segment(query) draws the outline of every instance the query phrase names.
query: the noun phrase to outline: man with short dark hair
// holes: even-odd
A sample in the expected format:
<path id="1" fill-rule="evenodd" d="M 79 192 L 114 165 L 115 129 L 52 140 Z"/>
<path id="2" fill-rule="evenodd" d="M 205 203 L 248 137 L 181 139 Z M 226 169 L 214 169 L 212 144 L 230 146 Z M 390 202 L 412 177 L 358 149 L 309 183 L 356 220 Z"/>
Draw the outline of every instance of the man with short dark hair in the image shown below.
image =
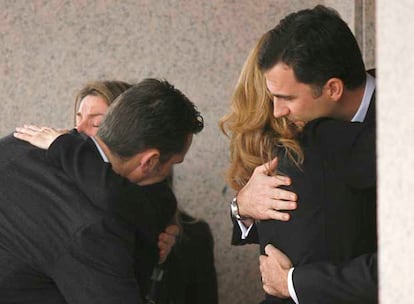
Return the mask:
<path id="1" fill-rule="evenodd" d="M 349 121 L 360 122 L 367 125 L 375 122 L 375 79 L 366 73 L 360 50 L 351 31 L 335 11 L 322 6 L 318 6 L 313 9 L 307 9 L 288 15 L 273 29 L 266 33 L 258 55 L 258 64 L 266 79 L 266 85 L 273 98 L 273 114 L 275 118 L 284 117 L 302 129 L 310 121 L 323 117 L 329 117 Z M 266 254 L 260 257 L 264 290 L 269 294 L 283 298 L 292 297 L 296 303 L 373 303 L 377 301 L 377 277 L 376 254 L 371 251 L 344 264 L 338 265 L 331 261 L 316 263 L 292 268 L 290 260 L 281 252 L 272 246 L 266 246 Z M 276 177 L 268 176 L 268 168 L 260 170 L 255 170 L 248 183 L 241 189 L 236 198 L 239 218 L 249 217 L 262 220 L 269 219 L 288 220 L 282 206 L 287 206 L 286 200 L 296 206 L 294 194 L 276 187 Z M 371 201 L 365 206 L 360 206 L 364 211 L 356 210 L 355 214 L 366 214 L 364 232 L 369 239 L 363 240 L 376 245 L 375 180 L 375 159 L 360 168 L 360 174 L 355 175 L 358 179 L 352 181 L 362 189 L 366 188 Z M 336 194 L 326 186 L 325 195 L 333 199 Z M 326 227 L 340 217 L 326 219 Z M 375 156 L 375 144 L 369 146 L 370 152 Z M 335 232 L 326 230 L 328 239 Z M 323 169 L 325 175 L 329 176 L 327 169 Z"/>
<path id="2" fill-rule="evenodd" d="M 0 298 L 3 303 L 143 303 L 142 295 L 134 273 L 133 263 L 138 262 L 142 267 L 141 277 L 146 277 L 154 265 L 147 263 L 148 251 L 154 252 L 153 259 L 157 258 L 157 236 L 170 221 L 176 209 L 175 197 L 166 183 L 158 183 L 168 176 L 173 165 L 182 162 L 191 144 L 193 134 L 200 132 L 203 127 L 202 117 L 191 101 L 166 81 L 146 79 L 123 94 L 111 106 L 108 114 L 102 122 L 100 132 L 96 137 L 86 139 L 73 132 L 58 137 L 46 152 L 9 136 L 0 140 L 0 179 L 3 186 L 0 192 Z M 43 129 L 29 128 L 23 133 L 14 135 L 30 142 Z M 143 257 L 142 261 L 133 261 L 134 250 L 142 250 Z"/>

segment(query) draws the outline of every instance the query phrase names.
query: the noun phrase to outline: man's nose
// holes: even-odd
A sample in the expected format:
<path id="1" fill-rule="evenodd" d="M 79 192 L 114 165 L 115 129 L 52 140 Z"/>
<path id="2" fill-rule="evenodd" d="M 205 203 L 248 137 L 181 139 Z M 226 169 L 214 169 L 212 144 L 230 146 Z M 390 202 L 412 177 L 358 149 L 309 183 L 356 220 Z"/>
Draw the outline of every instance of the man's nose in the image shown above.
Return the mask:
<path id="1" fill-rule="evenodd" d="M 289 115 L 290 112 L 288 106 L 287 108 L 284 102 L 280 100 L 276 100 L 276 97 L 273 102 L 273 114 L 275 118 L 280 118 Z"/>

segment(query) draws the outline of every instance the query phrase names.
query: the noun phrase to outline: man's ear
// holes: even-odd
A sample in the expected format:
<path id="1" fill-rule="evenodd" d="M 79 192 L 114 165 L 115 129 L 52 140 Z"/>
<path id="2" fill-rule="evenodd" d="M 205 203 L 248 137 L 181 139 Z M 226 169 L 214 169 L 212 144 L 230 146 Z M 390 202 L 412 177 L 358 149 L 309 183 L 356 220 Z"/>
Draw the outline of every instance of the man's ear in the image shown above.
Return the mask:
<path id="1" fill-rule="evenodd" d="M 149 149 L 143 152 L 142 151 L 142 156 L 141 158 L 140 165 L 144 174 L 148 174 L 153 172 L 159 165 L 159 160 L 160 154 L 158 150 L 156 149 Z"/>
<path id="2" fill-rule="evenodd" d="M 344 84 L 342 80 L 338 78 L 331 78 L 326 82 L 325 87 L 327 94 L 332 100 L 336 102 L 340 100 L 343 94 L 344 88 Z"/>

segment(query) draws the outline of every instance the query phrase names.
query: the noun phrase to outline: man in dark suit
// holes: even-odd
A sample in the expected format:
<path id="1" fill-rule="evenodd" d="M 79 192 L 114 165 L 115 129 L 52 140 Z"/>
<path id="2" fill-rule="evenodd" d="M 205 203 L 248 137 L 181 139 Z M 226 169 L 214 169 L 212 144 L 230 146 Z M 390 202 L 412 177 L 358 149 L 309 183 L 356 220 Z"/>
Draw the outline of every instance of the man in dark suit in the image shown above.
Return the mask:
<path id="1" fill-rule="evenodd" d="M 191 102 L 179 91 L 165 81 L 148 79 L 141 82 L 120 96 L 111 106 L 95 138 L 84 139 L 75 133 L 60 136 L 46 152 L 9 136 L 1 139 L 0 166 L 1 173 L 0 208 L 0 303 L 143 303 L 139 285 L 135 277 L 133 263 L 136 236 L 140 236 L 144 258 L 149 245 L 156 249 L 157 236 L 171 219 L 176 207 L 174 196 L 166 183 L 160 183 L 169 173 L 173 165 L 182 161 L 191 144 L 192 136 L 203 128 L 202 118 Z"/>
<path id="2" fill-rule="evenodd" d="M 319 140 L 314 158 L 320 155 L 323 166 L 319 168 L 325 189 L 319 191 L 326 194 L 320 200 L 327 199 L 323 216 L 317 215 L 318 209 L 314 210 L 315 216 L 307 219 L 321 219 L 322 223 L 315 221 L 314 225 L 322 227 L 323 240 L 302 248 L 314 248 L 314 251 L 300 253 L 301 244 L 294 246 L 294 242 L 309 241 L 310 230 L 301 238 L 286 240 L 290 237 L 282 224 L 261 244 L 266 254 L 261 256 L 261 268 L 264 289 L 268 294 L 282 298 L 290 297 L 297 303 L 375 303 L 377 299 L 376 234 L 375 203 L 376 172 L 375 167 L 375 112 L 374 79 L 366 74 L 361 54 L 354 36 L 345 23 L 334 11 L 321 6 L 288 15 L 273 29 L 266 34 L 259 53 L 258 64 L 265 75 L 267 87 L 273 96 L 274 117 L 285 117 L 299 127 L 304 129 L 304 137 L 311 140 Z M 278 211 L 296 209 L 296 194 L 279 188 L 290 183 L 289 179 L 269 176 L 276 166 L 274 161 L 255 170 L 249 182 L 237 195 L 233 203 L 233 214 L 238 218 L 248 217 L 263 220 L 271 219 L 285 221 L 291 219 L 293 225 L 302 212 L 306 214 L 306 201 L 299 202 L 298 210 L 290 213 Z M 340 126 L 329 126 L 330 122 L 313 121 L 321 117 L 329 117 L 347 121 L 360 122 L 359 131 L 351 137 L 348 129 L 352 124 Z M 345 154 L 341 160 L 334 148 L 351 139 L 349 152 L 357 154 L 349 155 L 349 160 L 356 163 L 347 163 Z M 266 246 L 266 241 L 281 247 L 292 256 L 292 261 L 271 245 Z M 259 239 L 273 228 L 260 229 L 267 226 L 266 221 L 259 224 Z M 243 237 L 236 226 L 233 238 L 234 242 Z M 252 225 L 252 220 L 244 220 L 246 226 Z M 308 198 L 318 200 L 310 191 Z M 352 196 L 356 194 L 364 197 L 360 200 Z M 307 196 L 299 192 L 299 200 Z M 326 126 L 313 133 L 321 124 Z M 305 175 L 307 153 L 305 148 Z M 255 230 L 248 232 L 254 238 Z"/>

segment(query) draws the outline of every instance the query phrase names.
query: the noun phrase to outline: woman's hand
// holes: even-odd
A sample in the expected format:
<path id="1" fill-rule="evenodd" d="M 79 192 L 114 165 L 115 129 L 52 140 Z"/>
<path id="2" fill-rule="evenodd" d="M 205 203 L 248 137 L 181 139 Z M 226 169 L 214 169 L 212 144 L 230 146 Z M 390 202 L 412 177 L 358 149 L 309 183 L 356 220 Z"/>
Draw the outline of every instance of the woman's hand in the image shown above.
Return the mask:
<path id="1" fill-rule="evenodd" d="M 46 127 L 40 127 L 33 125 L 25 125 L 22 127 L 17 127 L 15 132 L 13 134 L 14 137 L 23 140 L 32 144 L 33 145 L 42 149 L 48 149 L 54 140 L 61 135 L 67 133 L 69 130 L 57 130 L 52 128 Z"/>
<path id="2" fill-rule="evenodd" d="M 172 225 L 167 226 L 164 232 L 162 232 L 159 236 L 158 242 L 159 254 L 159 262 L 160 264 L 164 263 L 176 242 L 176 238 L 178 237 L 179 233 L 179 227 L 176 225 L 172 224 Z"/>

